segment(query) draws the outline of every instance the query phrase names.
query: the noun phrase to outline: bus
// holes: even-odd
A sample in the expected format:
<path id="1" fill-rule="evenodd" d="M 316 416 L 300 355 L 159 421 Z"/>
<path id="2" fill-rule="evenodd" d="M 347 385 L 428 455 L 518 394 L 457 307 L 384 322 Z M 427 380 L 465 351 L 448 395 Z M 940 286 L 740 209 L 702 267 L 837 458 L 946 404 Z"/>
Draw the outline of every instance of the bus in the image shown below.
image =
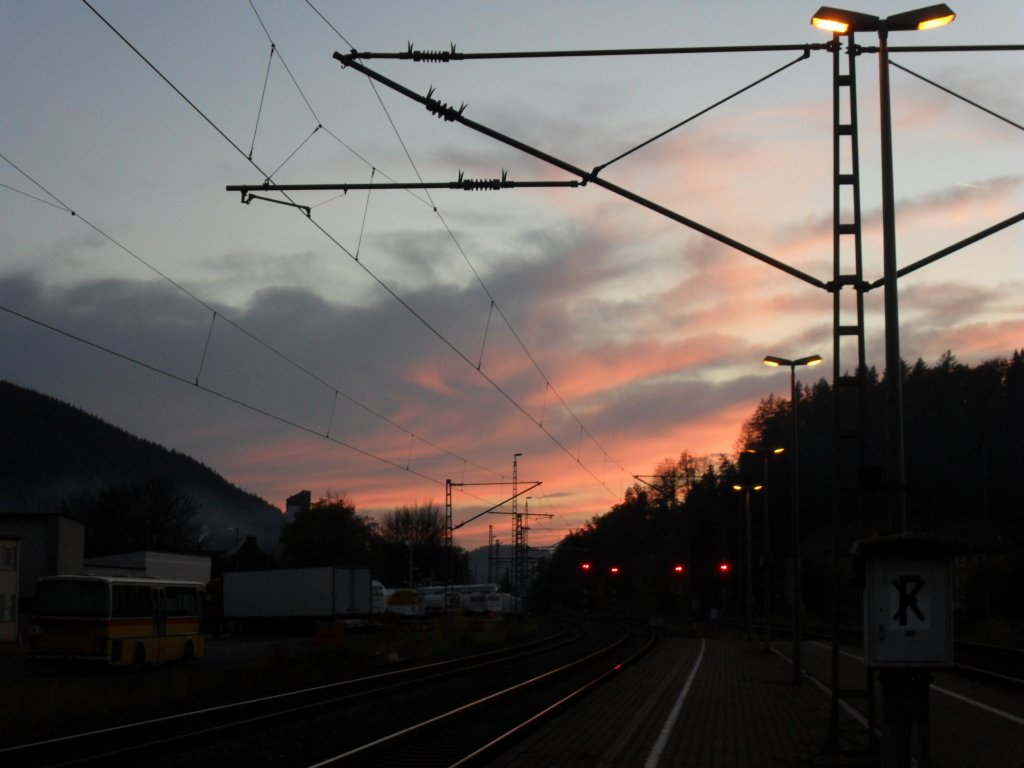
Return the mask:
<path id="1" fill-rule="evenodd" d="M 112 666 L 131 665 L 139 669 L 146 664 L 203 657 L 204 637 L 199 628 L 204 586 L 199 583 L 140 578 L 81 575 L 41 577 L 37 584 L 30 650 L 33 658 L 41 660 L 84 660 L 101 662 Z"/>

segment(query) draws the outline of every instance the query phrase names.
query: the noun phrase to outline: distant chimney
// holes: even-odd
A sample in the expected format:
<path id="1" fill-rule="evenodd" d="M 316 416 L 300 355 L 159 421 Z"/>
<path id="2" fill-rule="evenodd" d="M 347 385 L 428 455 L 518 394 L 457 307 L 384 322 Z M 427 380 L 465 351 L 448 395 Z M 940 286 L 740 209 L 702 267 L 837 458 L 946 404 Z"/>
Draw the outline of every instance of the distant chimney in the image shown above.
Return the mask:
<path id="1" fill-rule="evenodd" d="M 311 492 L 307 490 L 303 490 L 290 497 L 286 501 L 286 514 L 290 516 L 296 515 L 300 512 L 309 510 L 311 505 Z"/>

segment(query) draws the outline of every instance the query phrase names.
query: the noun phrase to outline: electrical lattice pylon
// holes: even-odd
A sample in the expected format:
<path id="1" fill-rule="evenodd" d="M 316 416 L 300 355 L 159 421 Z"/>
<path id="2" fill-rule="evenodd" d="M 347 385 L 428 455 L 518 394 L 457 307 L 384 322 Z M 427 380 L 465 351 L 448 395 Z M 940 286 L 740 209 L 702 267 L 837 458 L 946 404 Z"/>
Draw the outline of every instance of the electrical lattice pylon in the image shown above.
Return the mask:
<path id="1" fill-rule="evenodd" d="M 517 616 L 519 615 L 523 599 L 523 593 L 525 582 L 525 577 L 527 550 L 525 540 L 525 530 L 522 517 L 518 509 L 518 458 L 521 454 L 514 454 L 512 482 L 513 486 L 512 505 L 513 531 L 513 557 L 512 580 L 512 592 L 514 600 L 514 610 Z"/>

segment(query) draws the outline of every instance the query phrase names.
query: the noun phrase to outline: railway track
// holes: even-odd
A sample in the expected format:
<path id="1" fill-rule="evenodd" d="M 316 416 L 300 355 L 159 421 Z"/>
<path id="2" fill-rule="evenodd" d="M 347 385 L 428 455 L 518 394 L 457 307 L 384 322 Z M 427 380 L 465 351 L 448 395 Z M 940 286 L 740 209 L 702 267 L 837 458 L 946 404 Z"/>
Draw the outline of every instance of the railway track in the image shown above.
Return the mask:
<path id="1" fill-rule="evenodd" d="M 656 644 L 656 637 L 650 630 L 624 627 L 621 635 L 586 655 L 505 688 L 395 731 L 375 741 L 319 761 L 309 768 L 321 768 L 405 766 L 424 768 L 439 766 L 466 768 L 481 764 L 538 725 L 567 707 L 647 653 Z"/>
<path id="2" fill-rule="evenodd" d="M 248 765 L 303 766 L 315 764 L 377 742 L 364 756 L 425 743 L 427 735 L 438 740 L 427 752 L 452 755 L 450 744 L 464 743 L 475 719 L 495 720 L 491 710 L 497 701 L 529 700 L 522 691 L 547 687 L 572 679 L 570 659 L 586 658 L 593 663 L 622 646 L 624 631 L 608 626 L 584 628 L 567 625 L 543 639 L 507 649 L 338 682 L 300 690 L 2 749 L 0 763 L 21 766 L 78 766 L 109 765 L 114 761 L 126 764 L 216 766 Z M 459 738 L 441 735 L 453 726 Z M 418 735 L 413 739 L 396 736 L 404 731 Z M 429 765 L 417 757 L 410 765 Z M 363 757 L 351 764 L 369 765 Z"/>

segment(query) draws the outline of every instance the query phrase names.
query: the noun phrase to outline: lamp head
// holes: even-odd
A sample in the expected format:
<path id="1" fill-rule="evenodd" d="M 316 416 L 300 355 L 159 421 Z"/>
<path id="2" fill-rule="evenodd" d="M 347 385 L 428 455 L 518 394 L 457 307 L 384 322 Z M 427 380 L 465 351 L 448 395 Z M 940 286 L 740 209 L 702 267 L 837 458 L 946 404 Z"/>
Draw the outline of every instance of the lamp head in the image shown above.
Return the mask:
<path id="1" fill-rule="evenodd" d="M 840 35 L 849 34 L 856 31 L 868 31 L 891 30 L 899 31 L 931 29 L 949 24 L 955 19 L 956 14 L 945 4 L 938 4 L 892 15 L 884 19 L 877 16 L 825 6 L 821 7 L 812 17 L 811 24 L 816 27 Z"/>
<path id="2" fill-rule="evenodd" d="M 947 25 L 955 19 L 956 14 L 945 4 L 934 5 L 890 16 L 885 21 L 889 30 L 903 31 L 908 30 L 927 30 Z"/>
<path id="3" fill-rule="evenodd" d="M 878 29 L 881 19 L 877 16 L 825 6 L 823 6 L 813 16 L 811 22 L 812 26 L 840 35 L 844 35 L 856 31 L 873 31 Z"/>

